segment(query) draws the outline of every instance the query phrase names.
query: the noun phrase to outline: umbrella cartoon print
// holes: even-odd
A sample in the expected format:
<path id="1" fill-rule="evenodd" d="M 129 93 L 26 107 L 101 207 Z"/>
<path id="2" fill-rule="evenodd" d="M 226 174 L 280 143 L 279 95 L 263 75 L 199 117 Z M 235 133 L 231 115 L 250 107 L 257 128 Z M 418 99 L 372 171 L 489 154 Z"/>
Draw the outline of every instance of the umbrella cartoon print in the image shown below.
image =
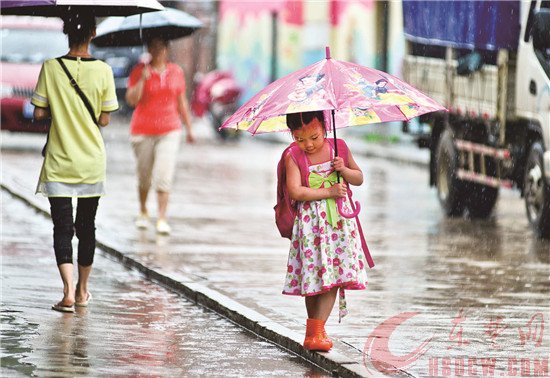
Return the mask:
<path id="1" fill-rule="evenodd" d="M 330 112 L 334 121 L 331 125 L 332 129 L 393 121 L 405 121 L 426 113 L 446 110 L 443 106 L 402 80 L 385 72 L 352 63 L 332 59 L 327 47 L 327 58 L 314 64 L 290 74 L 271 83 L 240 107 L 221 127 L 242 130 L 255 134 L 283 131 L 288 131 L 285 114 L 321 110 Z"/>
<path id="2" fill-rule="evenodd" d="M 340 61 L 331 58 L 328 46 L 325 59 L 290 74 L 271 83 L 240 107 L 221 127 L 246 131 L 252 134 L 287 131 L 286 114 L 313 111 L 324 111 L 331 115 L 331 127 L 336 142 L 336 129 L 346 127 L 393 121 L 405 121 L 429 112 L 446 110 L 443 106 L 402 80 L 385 72 L 348 62 Z M 359 210 L 358 202 L 357 209 L 353 214 L 340 214 L 346 217 L 355 217 Z M 338 155 L 336 148 L 334 153 Z"/>

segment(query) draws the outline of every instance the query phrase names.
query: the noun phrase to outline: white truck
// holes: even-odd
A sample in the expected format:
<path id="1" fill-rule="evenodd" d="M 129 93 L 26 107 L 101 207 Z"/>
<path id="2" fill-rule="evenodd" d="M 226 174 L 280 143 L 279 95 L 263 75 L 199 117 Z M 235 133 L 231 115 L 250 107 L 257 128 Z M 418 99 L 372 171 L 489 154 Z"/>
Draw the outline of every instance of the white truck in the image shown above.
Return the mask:
<path id="1" fill-rule="evenodd" d="M 550 239 L 550 1 L 423 1 L 403 0 L 404 27 L 407 47 L 403 67 L 404 79 L 445 106 L 449 112 L 432 113 L 421 117 L 420 121 L 427 131 L 416 134 L 419 146 L 430 148 L 430 185 L 435 185 L 440 203 L 447 216 L 461 216 L 466 213 L 472 218 L 484 218 L 490 216 L 498 197 L 499 187 L 518 188 L 524 198 L 528 219 L 536 235 L 542 238 Z"/>

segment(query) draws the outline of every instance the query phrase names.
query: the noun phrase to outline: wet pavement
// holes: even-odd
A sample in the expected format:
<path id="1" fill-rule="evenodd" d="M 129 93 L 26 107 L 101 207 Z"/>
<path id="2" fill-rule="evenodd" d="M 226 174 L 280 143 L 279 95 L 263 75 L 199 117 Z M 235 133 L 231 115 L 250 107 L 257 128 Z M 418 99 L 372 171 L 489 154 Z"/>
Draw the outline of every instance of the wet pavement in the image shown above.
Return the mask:
<path id="1" fill-rule="evenodd" d="M 447 219 L 442 215 L 433 190 L 427 187 L 426 154 L 408 146 L 381 146 L 362 143 L 354 133 L 344 133 L 358 162 L 366 174 L 365 185 L 354 190 L 354 198 L 362 203 L 361 221 L 377 267 L 369 272 L 369 288 L 365 291 L 347 292 L 349 314 L 340 325 L 334 312 L 327 325 L 328 333 L 337 340 L 334 351 L 326 355 L 361 375 L 398 372 L 415 376 L 490 376 L 548 375 L 549 336 L 544 334 L 544 322 L 550 320 L 550 243 L 535 239 L 528 227 L 523 204 L 517 192 L 503 190 L 493 217 L 488 220 Z M 108 150 L 109 195 L 101 200 L 98 215 L 98 238 L 140 263 L 176 281 L 202 285 L 235 301 L 299 335 L 303 334 L 306 317 L 303 300 L 281 295 L 289 242 L 279 237 L 273 223 L 273 209 L 275 194 L 275 168 L 284 145 L 264 142 L 259 138 L 245 138 L 236 144 L 217 144 L 207 130 L 200 130 L 197 145 L 182 147 L 169 211 L 174 232 L 170 237 L 157 236 L 152 228 L 142 233 L 134 228 L 133 219 L 138 211 L 133 158 L 127 139 L 127 125 L 115 124 L 104 132 Z M 32 195 L 41 160 L 39 154 L 40 143 L 33 138 L 3 137 L 3 183 L 41 207 L 48 201 Z M 387 159 L 404 160 L 409 155 L 413 164 L 398 164 Z M 155 213 L 154 195 L 150 197 L 151 213 Z M 467 373 L 459 374 L 465 364 Z"/>
<path id="2" fill-rule="evenodd" d="M 199 307 L 171 291 L 143 278 L 141 274 L 126 269 L 101 252 L 97 252 L 90 284 L 93 297 L 88 308 L 77 308 L 76 314 L 63 314 L 50 310 L 51 305 L 59 300 L 62 288 L 51 247 L 51 226 L 49 220 L 3 191 L 2 196 L 2 287 L 1 320 L 2 327 L 1 348 L 1 375 L 7 377 L 20 376 L 62 377 L 87 376 L 152 376 L 177 377 L 308 376 L 329 376 L 320 369 L 264 340 L 260 339 L 211 311 Z"/>

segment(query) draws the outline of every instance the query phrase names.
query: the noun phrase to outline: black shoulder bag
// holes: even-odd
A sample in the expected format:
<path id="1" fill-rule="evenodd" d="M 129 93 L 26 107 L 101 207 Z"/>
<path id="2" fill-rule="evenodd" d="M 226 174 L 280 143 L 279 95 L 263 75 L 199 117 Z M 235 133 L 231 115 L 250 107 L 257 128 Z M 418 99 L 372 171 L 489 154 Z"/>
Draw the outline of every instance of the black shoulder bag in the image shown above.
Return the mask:
<path id="1" fill-rule="evenodd" d="M 62 57 L 55 58 L 56 59 L 69 79 L 71 85 L 75 90 L 79 96 L 82 100 L 90 115 L 94 123 L 99 127 L 99 125 L 94 113 L 93 107 L 91 105 L 88 99 L 81 89 L 78 85 L 76 81 L 70 73 L 66 66 L 62 60 Z M 49 130 L 48 133 L 47 140 L 42 150 L 42 156 L 45 156 L 46 150 L 47 145 L 49 137 Z"/>

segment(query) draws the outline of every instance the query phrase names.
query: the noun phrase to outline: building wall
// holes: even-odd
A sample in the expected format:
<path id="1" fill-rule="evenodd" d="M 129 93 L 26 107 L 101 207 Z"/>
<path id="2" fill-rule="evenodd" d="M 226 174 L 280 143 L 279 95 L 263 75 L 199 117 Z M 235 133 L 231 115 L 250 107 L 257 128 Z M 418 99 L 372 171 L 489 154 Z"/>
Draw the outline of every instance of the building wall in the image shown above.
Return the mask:
<path id="1" fill-rule="evenodd" d="M 389 11 L 388 50 L 388 72 L 402 78 L 402 62 L 405 51 L 405 42 L 403 26 L 402 0 L 398 0 L 396 1 L 390 1 L 389 4 L 390 8 Z"/>
<path id="2" fill-rule="evenodd" d="M 244 89 L 243 98 L 248 98 L 261 89 L 270 81 L 270 74 L 272 42 L 272 14 L 280 12 L 284 2 L 271 2 L 266 5 L 261 2 L 233 1 L 221 1 L 219 11 L 217 61 L 218 68 L 232 71 L 238 82 Z"/>
<path id="3" fill-rule="evenodd" d="M 304 0 L 272 0 L 268 2 L 253 2 L 242 0 L 221 0 L 219 4 L 219 15 L 217 43 L 217 68 L 231 70 L 245 90 L 242 101 L 246 100 L 263 88 L 274 78 L 278 78 L 315 62 L 325 57 L 325 46 L 330 46 L 332 58 L 348 61 L 380 69 L 384 52 L 383 36 L 382 7 L 389 6 L 389 15 L 388 44 L 391 48 L 387 56 L 387 70 L 397 75 L 400 71 L 402 51 L 396 51 L 403 48 L 402 36 L 401 1 L 345 0 L 308 1 Z M 276 34 L 276 41 L 275 69 L 272 68 L 273 29 Z M 273 16 L 277 20 L 273 28 Z"/>
<path id="4" fill-rule="evenodd" d="M 381 21 L 378 16 L 377 5 L 377 1 L 367 0 L 360 1 L 348 0 L 333 2 L 331 15 L 332 21 L 332 38 L 334 49 L 333 55 L 338 59 L 348 61 L 375 68 L 380 68 L 380 56 L 383 52 L 380 48 L 381 28 Z"/>

